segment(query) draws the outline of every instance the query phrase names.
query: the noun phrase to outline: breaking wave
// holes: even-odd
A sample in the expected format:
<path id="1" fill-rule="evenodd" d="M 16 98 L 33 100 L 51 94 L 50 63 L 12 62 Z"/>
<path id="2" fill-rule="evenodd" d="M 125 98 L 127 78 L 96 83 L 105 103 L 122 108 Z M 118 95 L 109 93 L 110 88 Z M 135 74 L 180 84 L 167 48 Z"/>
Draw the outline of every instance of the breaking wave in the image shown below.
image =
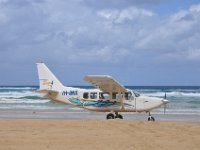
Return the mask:
<path id="1" fill-rule="evenodd" d="M 175 97 L 200 97 L 200 93 L 196 92 L 190 92 L 192 93 L 186 92 L 166 92 L 166 96 L 169 97 L 169 96 L 172 97 L 172 96 Z M 147 93 L 141 93 L 142 95 L 151 96 L 160 97 L 164 97 L 165 96 L 165 92 L 154 92 L 150 93 L 151 92 Z"/>

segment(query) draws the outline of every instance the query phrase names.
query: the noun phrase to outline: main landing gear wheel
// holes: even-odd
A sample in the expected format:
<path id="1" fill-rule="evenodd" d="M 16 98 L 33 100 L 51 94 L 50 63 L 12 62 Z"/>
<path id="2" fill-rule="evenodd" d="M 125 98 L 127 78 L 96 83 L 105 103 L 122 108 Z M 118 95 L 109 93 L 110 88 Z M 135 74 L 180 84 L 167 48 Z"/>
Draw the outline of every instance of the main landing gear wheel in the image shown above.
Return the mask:
<path id="1" fill-rule="evenodd" d="M 117 114 L 119 115 L 115 116 L 115 118 L 123 119 L 123 116 L 121 114 Z"/>
<path id="2" fill-rule="evenodd" d="M 151 116 L 150 111 L 149 114 L 148 121 L 155 121 L 155 118 Z"/>
<path id="3" fill-rule="evenodd" d="M 148 119 L 148 121 L 155 121 L 155 118 L 151 116 L 149 116 Z"/>
<path id="4" fill-rule="evenodd" d="M 115 112 L 115 118 L 123 119 L 123 116 L 120 114 L 117 113 L 119 112 Z"/>
<path id="5" fill-rule="evenodd" d="M 110 119 L 114 119 L 115 118 L 114 114 L 110 113 L 106 115 L 108 116 L 105 118 Z"/>
<path id="6" fill-rule="evenodd" d="M 110 119 L 117 119 L 115 118 L 123 119 L 123 117 L 120 113 L 119 115 L 118 112 L 115 112 L 115 115 L 112 113 L 107 114 L 107 117 L 105 118 Z"/>

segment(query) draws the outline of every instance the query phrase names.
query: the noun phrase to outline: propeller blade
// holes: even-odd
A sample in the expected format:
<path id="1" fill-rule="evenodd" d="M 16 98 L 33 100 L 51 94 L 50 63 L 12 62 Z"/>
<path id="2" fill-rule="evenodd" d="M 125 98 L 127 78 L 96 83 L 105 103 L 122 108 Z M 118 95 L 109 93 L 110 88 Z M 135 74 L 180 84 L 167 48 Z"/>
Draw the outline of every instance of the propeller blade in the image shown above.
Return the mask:
<path id="1" fill-rule="evenodd" d="M 167 99 L 167 95 L 165 91 L 165 93 L 164 100 L 165 98 L 164 103 L 164 115 L 166 113 L 166 109 L 168 101 L 165 99 Z"/>

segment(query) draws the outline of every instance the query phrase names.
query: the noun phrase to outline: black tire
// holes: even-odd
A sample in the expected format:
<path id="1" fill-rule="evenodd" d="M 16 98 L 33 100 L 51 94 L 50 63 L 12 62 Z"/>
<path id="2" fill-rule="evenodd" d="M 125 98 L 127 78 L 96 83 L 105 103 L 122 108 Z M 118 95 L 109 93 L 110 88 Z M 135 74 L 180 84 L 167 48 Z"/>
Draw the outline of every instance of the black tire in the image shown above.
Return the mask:
<path id="1" fill-rule="evenodd" d="M 114 117 L 115 119 L 114 114 L 110 113 L 106 115 L 108 116 L 105 118 L 110 119 L 114 119 Z"/>
<path id="2" fill-rule="evenodd" d="M 149 116 L 148 119 L 148 121 L 155 121 L 155 118 L 151 116 Z"/>
<path id="3" fill-rule="evenodd" d="M 123 119 L 123 116 L 121 114 L 117 114 L 119 115 L 115 116 L 115 118 Z"/>
<path id="4" fill-rule="evenodd" d="M 152 118 L 148 117 L 148 121 L 150 121 L 150 119 Z"/>
<path id="5" fill-rule="evenodd" d="M 150 121 L 155 121 L 155 118 L 153 117 L 151 117 L 152 120 Z"/>

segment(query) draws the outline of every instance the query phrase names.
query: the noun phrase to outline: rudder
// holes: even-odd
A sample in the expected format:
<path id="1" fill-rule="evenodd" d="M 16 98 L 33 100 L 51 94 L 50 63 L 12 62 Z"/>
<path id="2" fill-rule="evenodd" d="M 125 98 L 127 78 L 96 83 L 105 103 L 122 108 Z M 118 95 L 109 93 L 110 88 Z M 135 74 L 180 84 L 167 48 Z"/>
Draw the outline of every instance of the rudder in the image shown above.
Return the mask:
<path id="1" fill-rule="evenodd" d="M 58 90 L 64 86 L 62 84 L 56 77 L 48 68 L 44 63 L 37 63 L 38 74 L 39 78 L 40 90 L 54 90 L 54 89 Z"/>

